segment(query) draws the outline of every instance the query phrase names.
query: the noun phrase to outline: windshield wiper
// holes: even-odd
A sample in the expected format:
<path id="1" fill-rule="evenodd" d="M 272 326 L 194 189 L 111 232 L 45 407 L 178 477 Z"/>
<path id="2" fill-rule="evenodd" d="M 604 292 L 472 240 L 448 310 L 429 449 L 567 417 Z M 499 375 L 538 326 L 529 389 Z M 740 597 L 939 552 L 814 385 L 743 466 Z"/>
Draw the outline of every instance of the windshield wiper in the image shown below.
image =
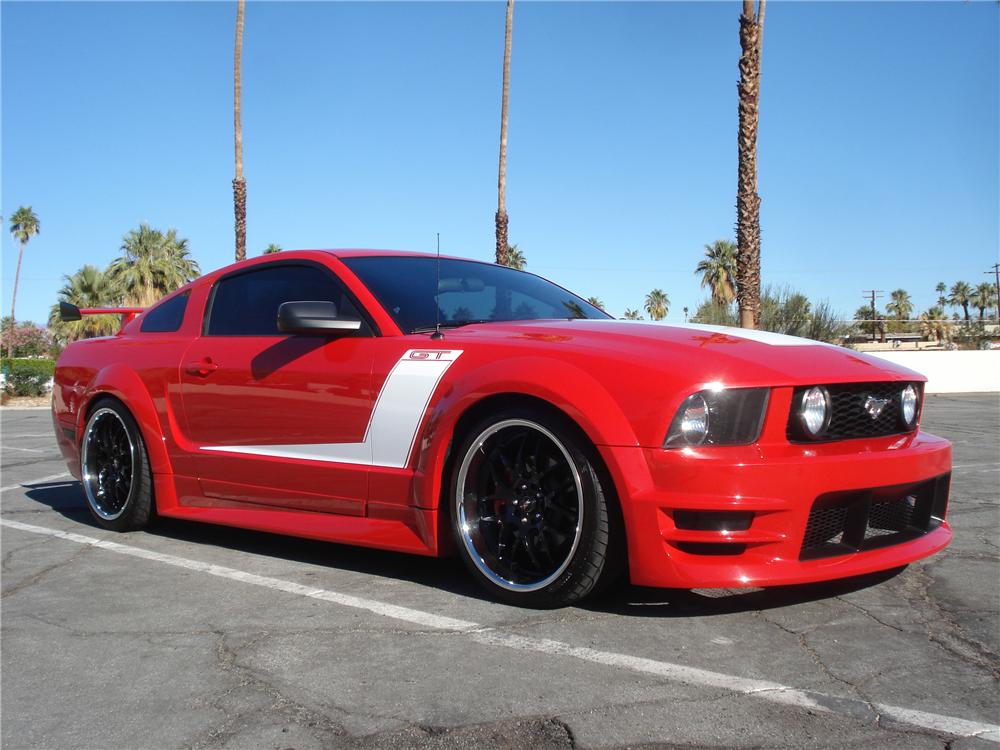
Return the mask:
<path id="1" fill-rule="evenodd" d="M 472 324 L 477 324 L 495 322 L 487 319 L 468 319 L 470 320 L 450 321 L 443 321 L 438 325 L 423 326 L 417 328 L 411 329 L 410 334 L 434 332 L 439 327 L 443 329 L 448 328 L 457 328 Z"/>

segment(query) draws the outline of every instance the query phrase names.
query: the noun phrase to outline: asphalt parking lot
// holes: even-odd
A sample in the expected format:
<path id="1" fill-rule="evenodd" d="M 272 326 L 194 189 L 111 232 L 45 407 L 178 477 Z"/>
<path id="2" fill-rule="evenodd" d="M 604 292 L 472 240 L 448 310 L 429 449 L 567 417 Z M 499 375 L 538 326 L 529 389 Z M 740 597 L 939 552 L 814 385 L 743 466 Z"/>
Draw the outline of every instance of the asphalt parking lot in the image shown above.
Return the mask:
<path id="1" fill-rule="evenodd" d="M 164 520 L 153 531 L 114 535 L 93 525 L 79 486 L 64 474 L 47 410 L 0 411 L 2 510 L 2 748 L 168 748 L 623 747 L 1000 747 L 1000 396 L 929 396 L 923 427 L 952 440 L 955 448 L 950 520 L 957 536 L 946 552 L 901 571 L 832 584 L 753 591 L 661 591 L 628 587 L 584 607 L 545 612 L 514 609 L 485 600 L 455 560 L 434 560 Z"/>

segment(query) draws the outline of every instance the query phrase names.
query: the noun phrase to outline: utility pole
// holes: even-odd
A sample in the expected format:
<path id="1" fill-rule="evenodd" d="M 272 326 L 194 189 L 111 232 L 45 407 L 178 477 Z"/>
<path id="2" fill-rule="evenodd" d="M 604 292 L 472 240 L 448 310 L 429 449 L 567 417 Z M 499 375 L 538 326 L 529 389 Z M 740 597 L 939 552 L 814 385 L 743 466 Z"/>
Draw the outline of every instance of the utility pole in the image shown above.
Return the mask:
<path id="1" fill-rule="evenodd" d="M 998 321 L 1000 321 L 1000 263 L 994 263 L 990 271 L 983 272 L 987 275 L 993 275 L 995 280 L 995 289 L 997 296 L 997 303 L 996 316 Z"/>
<path id="2" fill-rule="evenodd" d="M 876 342 L 877 315 L 876 308 L 876 297 L 880 298 L 883 296 L 884 290 L 863 290 L 864 299 L 870 299 L 871 309 L 872 331 L 872 342 Z"/>

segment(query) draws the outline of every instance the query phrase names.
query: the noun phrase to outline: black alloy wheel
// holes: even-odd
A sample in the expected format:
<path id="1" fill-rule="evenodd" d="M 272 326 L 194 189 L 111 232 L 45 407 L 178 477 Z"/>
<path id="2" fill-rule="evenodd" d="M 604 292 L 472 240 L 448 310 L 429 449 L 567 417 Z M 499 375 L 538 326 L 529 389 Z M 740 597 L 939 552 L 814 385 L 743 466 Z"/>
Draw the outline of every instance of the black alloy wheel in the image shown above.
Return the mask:
<path id="1" fill-rule="evenodd" d="M 469 432 L 456 457 L 452 491 L 452 516 L 460 552 L 477 579 L 497 597 L 522 606 L 551 607 L 573 603 L 593 591 L 606 568 L 609 575 L 619 571 L 610 558 L 611 534 L 605 492 L 583 439 L 563 421 L 545 414 L 514 412 L 486 419 Z"/>
<path id="2" fill-rule="evenodd" d="M 96 521 L 106 528 L 123 531 L 141 528 L 148 523 L 152 514 L 152 477 L 145 447 L 138 427 L 131 415 L 120 403 L 111 399 L 102 399 L 91 411 L 86 424 L 81 445 L 81 479 L 90 510 Z"/>

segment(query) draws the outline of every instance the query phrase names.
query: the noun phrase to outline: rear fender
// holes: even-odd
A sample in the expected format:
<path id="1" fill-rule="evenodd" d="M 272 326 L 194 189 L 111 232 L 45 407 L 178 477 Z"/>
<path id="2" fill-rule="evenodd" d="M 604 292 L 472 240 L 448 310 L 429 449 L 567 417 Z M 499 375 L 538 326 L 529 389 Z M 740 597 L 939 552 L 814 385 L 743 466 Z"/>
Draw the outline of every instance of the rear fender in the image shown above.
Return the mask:
<path id="1" fill-rule="evenodd" d="M 162 427 L 153 400 L 138 374 L 123 364 L 112 364 L 100 370 L 89 388 L 86 402 L 80 406 L 78 414 L 77 435 L 82 436 L 87 416 L 92 405 L 103 396 L 113 396 L 122 402 L 129 410 L 139 426 L 146 446 L 152 472 L 156 474 L 172 474 L 172 468 L 164 442 Z"/>

